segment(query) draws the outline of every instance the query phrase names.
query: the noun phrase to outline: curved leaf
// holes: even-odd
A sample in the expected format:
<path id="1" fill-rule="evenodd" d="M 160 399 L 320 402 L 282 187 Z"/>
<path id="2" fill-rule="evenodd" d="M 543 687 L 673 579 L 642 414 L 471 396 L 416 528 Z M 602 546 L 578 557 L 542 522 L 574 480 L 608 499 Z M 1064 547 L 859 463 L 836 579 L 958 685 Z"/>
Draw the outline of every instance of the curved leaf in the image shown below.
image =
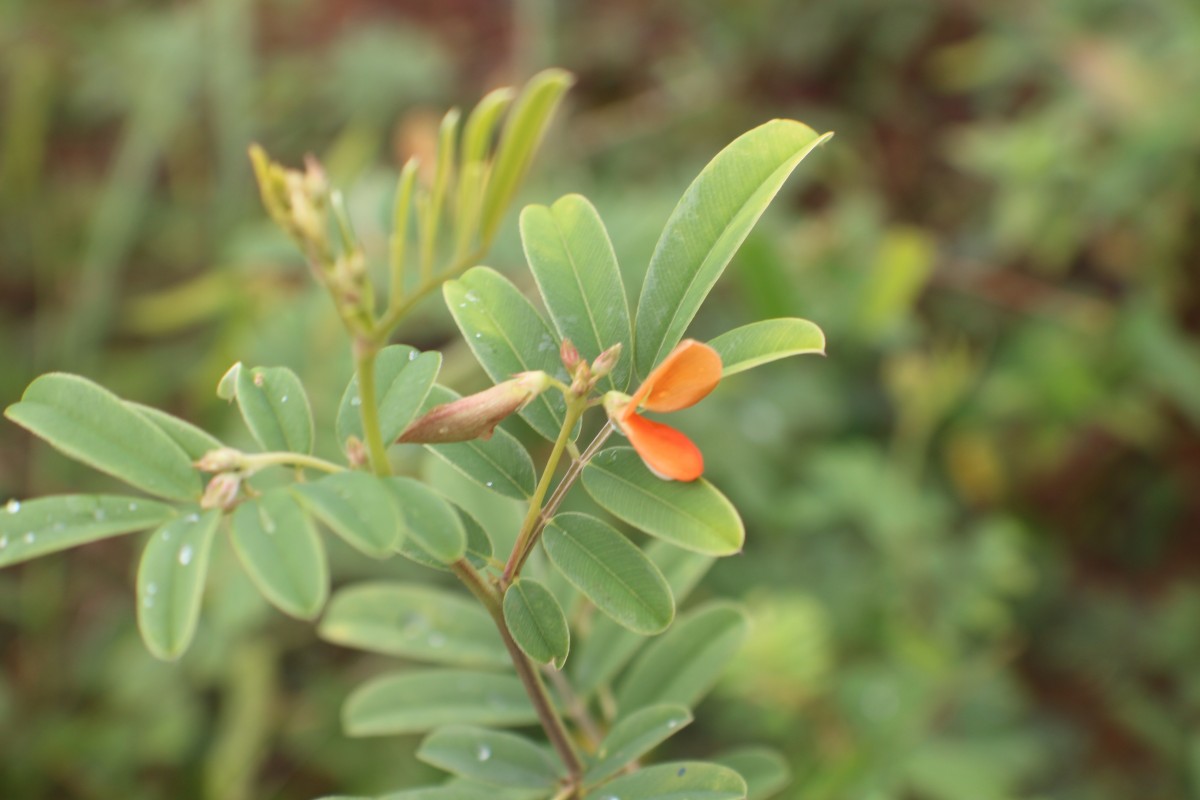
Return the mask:
<path id="1" fill-rule="evenodd" d="M 715 602 L 698 608 L 679 620 L 669 631 L 651 642 L 629 669 L 618 686 L 617 701 L 619 709 L 626 712 L 654 703 L 675 703 L 691 707 L 710 689 L 747 634 L 749 625 L 745 613 L 734 604 Z"/>
<path id="2" fill-rule="evenodd" d="M 447 724 L 472 724 L 494 726 L 516 726 L 535 723 L 538 717 L 519 679 L 512 675 L 464 670 L 439 669 L 428 671 L 409 671 L 387 675 L 371 680 L 354 691 L 347 700 L 343 709 L 343 724 L 349 736 L 365 736 L 420 732 Z"/>
<path id="3" fill-rule="evenodd" d="M 450 564 L 462 558 L 467 551 L 467 538 L 463 523 L 453 507 L 441 496 L 417 480 L 403 477 L 387 478 L 387 484 L 397 502 L 407 536 L 429 555 L 442 564 Z"/>
<path id="4" fill-rule="evenodd" d="M 458 776 L 494 786 L 524 789 L 552 789 L 562 776 L 558 763 L 545 749 L 516 734 L 469 726 L 456 725 L 438 729 L 429 735 L 421 744 L 416 754 L 418 759 Z"/>
<path id="5" fill-rule="evenodd" d="M 393 443 L 417 415 L 424 404 L 441 366 L 441 354 L 436 352 L 421 352 L 407 345 L 392 345 L 382 349 L 376 359 L 375 382 L 380 424 L 383 441 L 387 444 Z M 336 433 L 339 445 L 344 446 L 350 435 L 362 439 L 361 406 L 357 374 L 349 382 L 340 402 L 336 423 Z"/>
<path id="6" fill-rule="evenodd" d="M 747 783 L 748 789 L 747 800 L 763 800 L 776 794 L 788 785 L 791 779 L 790 770 L 786 761 L 781 754 L 769 748 L 752 746 L 726 753 L 714 759 L 715 762 L 732 769 L 739 773 Z"/>
<path id="7" fill-rule="evenodd" d="M 723 766 L 702 762 L 671 762 L 642 769 L 632 774 L 614 780 L 587 794 L 585 800 L 702 800 L 741 800 L 746 797 L 746 783 L 735 771 Z"/>
<path id="8" fill-rule="evenodd" d="M 476 439 L 458 443 L 426 445 L 426 449 L 433 453 L 472 480 L 502 495 L 519 500 L 529 499 L 535 489 L 536 475 L 531 457 L 520 441 L 499 426 L 488 439 Z M 429 407 L 458 399 L 459 394 L 441 386 L 434 386 L 426 403 Z"/>
<path id="9" fill-rule="evenodd" d="M 645 377 L 677 344 L 717 279 L 779 189 L 801 160 L 832 134 L 821 135 L 799 122 L 776 119 L 749 131 L 724 148 L 702 171 L 685 192 L 667 222 L 653 253 L 640 295 L 635 322 L 636 364 L 639 376 Z"/>
<path id="10" fill-rule="evenodd" d="M 666 481 L 657 477 L 647 469 L 636 452 L 629 448 L 611 448 L 594 457 L 583 472 L 583 483 L 586 490 L 599 505 L 640 530 L 683 548 L 710 555 L 729 555 L 740 551 L 744 541 L 744 526 L 734 507 L 717 489 L 704 479 L 688 482 Z"/>
<path id="11" fill-rule="evenodd" d="M 257 442 L 267 451 L 287 451 L 307 454 L 312 452 L 314 433 L 313 418 L 306 393 L 297 375 L 286 367 L 257 367 L 250 369 L 243 367 L 236 372 L 236 398 L 244 421 Z"/>
<path id="12" fill-rule="evenodd" d="M 6 417 L 40 437 L 68 456 L 152 494 L 176 500 L 196 500 L 203 489 L 200 473 L 194 469 L 188 455 L 156 425 L 106 389 L 82 377 L 63 373 L 50 373 L 37 378 L 27 387 L 20 401 L 4 410 Z"/>
<path id="13" fill-rule="evenodd" d="M 324 477 L 313 482 L 293 485 L 291 489 L 310 512 L 349 544 L 365 554 L 375 558 L 386 558 L 394 552 L 403 534 L 402 522 L 392 494 L 387 485 L 377 477 L 362 472 L 343 472 Z"/>
<path id="14" fill-rule="evenodd" d="M 143 551 L 137 575 L 137 616 L 139 629 L 146 646 L 156 658 L 173 661 L 185 652 L 194 635 L 198 621 L 211 547 L 221 516 L 219 509 L 202 512 L 192 512 L 167 522 L 154 532 Z"/>
<path id="15" fill-rule="evenodd" d="M 61 495 L 25 501 L 12 500 L 0 508 L 0 568 L 83 544 L 154 527 L 174 517 L 175 509 L 163 503 L 143 498 L 107 495 Z"/>
<path id="16" fill-rule="evenodd" d="M 544 319 L 526 298 L 507 278 L 487 267 L 473 267 L 460 278 L 444 284 L 443 291 L 447 306 L 474 355 L 494 382 L 499 383 L 520 372 L 541 370 L 551 375 L 566 378 L 559 354 L 559 341 Z M 565 405 L 560 392 L 548 391 L 537 396 L 519 414 L 542 436 L 552 441 L 556 439 L 564 421 Z"/>
<path id="17" fill-rule="evenodd" d="M 505 621 L 513 638 L 524 653 L 536 662 L 545 664 L 553 662 L 557 668 L 561 668 L 568 655 L 570 643 L 570 634 L 565 616 L 553 594 L 541 584 L 529 579 L 519 579 L 509 586 L 504 595 L 503 610 Z"/>
<path id="18" fill-rule="evenodd" d="M 231 531 L 234 547 L 250 578 L 266 599 L 286 614 L 302 619 L 314 619 L 320 612 L 328 595 L 329 576 L 324 547 L 310 518 L 286 489 L 278 489 L 264 493 L 261 497 L 242 504 L 233 512 Z"/>
<path id="19" fill-rule="evenodd" d="M 601 384 L 602 388 L 624 390 L 629 383 L 632 335 L 627 298 L 615 254 L 606 229 L 596 210 L 586 198 L 576 194 L 562 197 L 551 206 L 531 205 L 523 209 L 520 216 L 520 229 L 525 255 L 560 337 L 570 339 L 584 358 L 590 362 L 609 346 L 622 345 L 622 357 Z"/>
<path id="20" fill-rule="evenodd" d="M 596 753 L 596 759 L 584 776 L 584 785 L 594 785 L 607 779 L 635 760 L 639 758 L 692 722 L 694 718 L 687 708 L 676 705 L 655 705 L 639 709 L 615 724 L 604 738 Z"/>
<path id="21" fill-rule="evenodd" d="M 724 377 L 776 360 L 795 355 L 806 354 L 825 354 L 825 336 L 817 325 L 807 320 L 795 318 L 781 318 L 761 321 L 737 328 L 719 336 L 709 342 L 721 357 Z"/>
<path id="22" fill-rule="evenodd" d="M 493 545 L 487 532 L 475 517 L 458 506 L 454 506 L 466 534 L 466 558 L 475 568 L 482 569 L 487 565 L 493 554 Z M 448 566 L 435 558 L 412 539 L 403 539 L 397 552 L 417 563 L 442 571 L 450 571 Z"/>
<path id="23" fill-rule="evenodd" d="M 583 514 L 569 513 L 557 515 L 543 531 L 542 541 L 548 557 L 570 582 L 594 603 L 598 609 L 632 631 L 653 635 L 666 629 L 674 616 L 674 601 L 665 578 L 645 555 L 614 528 L 599 520 Z"/>
<path id="24" fill-rule="evenodd" d="M 452 665 L 502 667 L 509 664 L 508 654 L 492 620 L 479 605 L 458 594 L 431 587 L 380 582 L 353 585 L 334 594 L 318 632 L 324 640 L 360 650 Z"/>

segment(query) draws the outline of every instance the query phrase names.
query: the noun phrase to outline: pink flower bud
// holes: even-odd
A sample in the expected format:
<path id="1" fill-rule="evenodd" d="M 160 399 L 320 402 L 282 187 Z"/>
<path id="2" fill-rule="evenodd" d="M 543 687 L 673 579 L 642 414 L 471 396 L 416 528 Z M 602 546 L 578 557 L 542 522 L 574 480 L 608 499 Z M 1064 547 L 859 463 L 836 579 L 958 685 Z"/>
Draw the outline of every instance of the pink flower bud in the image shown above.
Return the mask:
<path id="1" fill-rule="evenodd" d="M 241 476 L 234 473 L 225 472 L 215 476 L 210 480 L 200 501 L 201 509 L 227 509 L 233 505 L 240 491 Z"/>
<path id="2" fill-rule="evenodd" d="M 560 357 L 568 375 L 574 376 L 578 367 L 582 360 L 580 354 L 577 349 L 569 339 L 564 339 L 561 344 L 560 349 Z"/>
<path id="3" fill-rule="evenodd" d="M 232 448 L 223 447 L 205 453 L 194 465 L 198 469 L 205 472 L 215 473 L 242 470 L 246 468 L 246 457 L 242 452 Z"/>
<path id="4" fill-rule="evenodd" d="M 550 385 L 550 377 L 541 371 L 521 373 L 508 380 L 483 391 L 435 407 L 411 424 L 399 437 L 399 442 L 424 444 L 461 442 L 479 438 L 488 439 L 498 423 L 522 408 Z"/>
<path id="5" fill-rule="evenodd" d="M 591 369 L 593 378 L 599 378 L 608 375 L 619 361 L 622 348 L 622 344 L 618 343 L 603 351 L 592 363 Z"/>

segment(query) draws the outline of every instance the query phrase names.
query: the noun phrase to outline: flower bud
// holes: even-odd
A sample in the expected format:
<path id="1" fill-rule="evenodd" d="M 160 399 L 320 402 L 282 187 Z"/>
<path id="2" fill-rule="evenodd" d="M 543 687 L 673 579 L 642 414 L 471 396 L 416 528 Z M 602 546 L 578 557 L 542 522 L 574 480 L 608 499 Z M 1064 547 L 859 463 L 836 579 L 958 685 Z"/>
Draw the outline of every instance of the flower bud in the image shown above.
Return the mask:
<path id="1" fill-rule="evenodd" d="M 200 501 L 201 508 L 206 510 L 213 509 L 227 509 L 233 505 L 240 491 L 241 476 L 235 473 L 224 472 L 216 475 L 210 480 Z"/>
<path id="2" fill-rule="evenodd" d="M 369 460 L 369 455 L 365 444 L 358 436 L 350 435 L 346 440 L 344 449 L 350 466 L 354 468 L 359 468 L 368 464 Z"/>
<path id="3" fill-rule="evenodd" d="M 247 460 L 245 454 L 233 448 L 224 447 L 206 452 L 194 465 L 199 470 L 211 473 L 218 473 L 244 470 L 247 466 Z"/>
<path id="4" fill-rule="evenodd" d="M 591 368 L 593 377 L 598 378 L 608 375 L 619 361 L 622 348 L 622 344 L 618 343 L 603 351 L 592 363 Z"/>
<path id="5" fill-rule="evenodd" d="M 399 442 L 424 444 L 461 442 L 479 438 L 486 439 L 490 437 L 495 427 L 508 416 L 518 411 L 551 385 L 549 376 L 540 371 L 521 373 L 508 380 L 483 391 L 435 407 L 411 424 L 399 437 Z"/>
<path id="6" fill-rule="evenodd" d="M 580 354 L 577 349 L 569 339 L 563 339 L 560 348 L 560 357 L 568 375 L 575 376 L 578 367 L 582 361 Z"/>

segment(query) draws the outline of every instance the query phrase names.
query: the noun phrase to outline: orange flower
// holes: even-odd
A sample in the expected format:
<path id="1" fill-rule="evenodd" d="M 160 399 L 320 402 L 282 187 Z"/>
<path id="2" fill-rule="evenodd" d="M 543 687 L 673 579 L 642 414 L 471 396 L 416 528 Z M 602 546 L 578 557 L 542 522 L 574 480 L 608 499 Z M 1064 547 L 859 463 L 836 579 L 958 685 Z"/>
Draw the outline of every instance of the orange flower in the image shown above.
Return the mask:
<path id="1" fill-rule="evenodd" d="M 661 478 L 673 480 L 690 481 L 697 479 L 703 472 L 703 457 L 696 445 L 682 433 L 666 425 L 649 420 L 637 413 L 639 409 L 657 412 L 669 412 L 689 407 L 700 401 L 715 388 L 722 375 L 722 364 L 719 354 L 706 344 L 690 339 L 683 341 L 655 368 L 631 397 L 612 391 L 605 397 L 605 406 L 611 420 L 626 437 L 649 469 Z"/>

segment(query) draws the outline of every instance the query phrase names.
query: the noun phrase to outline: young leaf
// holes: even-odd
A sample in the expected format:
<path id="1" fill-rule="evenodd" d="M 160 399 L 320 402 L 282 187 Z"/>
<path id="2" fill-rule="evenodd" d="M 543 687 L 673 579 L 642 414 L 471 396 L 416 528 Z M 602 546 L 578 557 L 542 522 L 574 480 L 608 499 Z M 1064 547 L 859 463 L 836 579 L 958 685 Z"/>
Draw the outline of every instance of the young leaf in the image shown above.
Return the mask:
<path id="1" fill-rule="evenodd" d="M 579 646 L 577 656 L 573 661 L 574 669 L 573 680 L 578 692 L 586 696 L 600 686 L 609 683 L 647 640 L 642 636 L 631 632 L 608 617 L 596 617 L 589 633 Z M 654 541 L 646 548 L 646 554 L 666 578 L 678 608 L 684 601 L 714 562 L 714 558 L 682 549 L 661 541 Z"/>
<path id="2" fill-rule="evenodd" d="M 421 744 L 416 754 L 418 759 L 458 776 L 494 786 L 524 789 L 552 789 L 561 777 L 558 763 L 546 750 L 523 737 L 515 734 L 470 726 L 455 725 L 438 729 L 429 735 Z"/>
<path id="3" fill-rule="evenodd" d="M 349 544 L 365 554 L 375 558 L 387 558 L 394 552 L 403 533 L 402 522 L 391 491 L 380 478 L 360 472 L 343 472 L 324 477 L 311 483 L 295 484 L 291 489 L 303 505 L 315 516 Z"/>
<path id="4" fill-rule="evenodd" d="M 587 199 L 579 195 L 566 195 L 550 206 L 532 205 L 523 209 L 520 216 L 520 229 L 525 255 L 560 337 L 569 339 L 589 362 L 610 346 L 622 344 L 622 356 L 608 377 L 601 382 L 602 388 L 624 390 L 628 384 L 632 356 L 630 319 L 625 288 L 609 236 L 596 210 Z"/>
<path id="5" fill-rule="evenodd" d="M 239 558 L 252 581 L 266 599 L 286 614 L 302 619 L 314 619 L 320 612 L 328 595 L 329 576 L 324 547 L 310 518 L 286 489 L 275 489 L 237 507 L 232 516 L 232 540 Z"/>
<path id="6" fill-rule="evenodd" d="M 597 608 L 624 626 L 638 633 L 655 634 L 667 629 L 674 616 L 674 601 L 666 580 L 658 569 L 641 551 L 616 530 L 602 521 L 583 514 L 568 513 L 556 516 L 543 532 L 542 541 L 548 557 L 570 582 L 592 601 Z"/>
<path id="7" fill-rule="evenodd" d="M 473 267 L 457 280 L 444 283 L 443 291 L 447 306 L 476 358 L 490 377 L 498 383 L 520 372 L 540 370 L 552 375 L 566 375 L 560 360 L 558 339 L 539 313 L 508 279 L 488 267 Z M 520 414 L 539 434 L 552 441 L 556 439 L 564 420 L 565 404 L 559 392 L 547 391 L 533 399 Z"/>
<path id="8" fill-rule="evenodd" d="M 708 342 L 721 356 L 724 377 L 773 361 L 794 355 L 815 353 L 825 354 L 825 337 L 820 328 L 810 321 L 796 318 L 780 318 L 760 321 L 734 329 Z"/>
<path id="9" fill-rule="evenodd" d="M 458 443 L 427 445 L 427 449 L 476 482 L 504 496 L 519 500 L 529 499 L 535 489 L 536 475 L 532 460 L 524 446 L 517 439 L 502 428 L 496 428 L 488 439 L 477 439 Z M 431 391 L 426 405 L 430 407 L 458 399 L 459 395 L 448 388 L 435 385 Z"/>
<path id="10" fill-rule="evenodd" d="M 114 394 L 85 378 L 63 373 L 49 373 L 34 380 L 26 389 L 20 401 L 5 409 L 5 416 L 43 439 L 68 456 L 154 495 L 176 500 L 197 500 L 203 488 L 200 473 L 193 468 L 190 458 L 172 439 L 144 416 L 126 405 Z"/>
<path id="11" fill-rule="evenodd" d="M 420 411 L 433 384 L 441 364 L 441 354 L 436 352 L 422 353 L 407 345 L 392 345 L 382 349 L 377 357 L 375 383 L 382 437 L 386 445 L 394 442 Z M 339 444 L 344 445 L 349 436 L 363 437 L 358 379 L 356 375 L 351 380 L 343 394 L 336 420 L 336 433 Z"/>
<path id="12" fill-rule="evenodd" d="M 137 577 L 137 615 L 139 630 L 148 649 L 155 657 L 164 660 L 174 660 L 185 652 L 194 635 L 199 617 L 201 600 L 208 568 L 209 553 L 221 516 L 217 509 L 203 512 L 191 512 L 167 522 L 154 532 L 143 551 Z"/>
<path id="13" fill-rule="evenodd" d="M 205 453 L 223 447 L 222 443 L 210 434 L 186 421 L 160 410 L 131 401 L 126 400 L 122 402 L 137 412 L 154 424 L 175 442 L 188 456 L 193 461 L 199 460 Z"/>
<path id="14" fill-rule="evenodd" d="M 267 451 L 287 451 L 307 454 L 312 452 L 314 433 L 313 419 L 307 396 L 297 375 L 286 367 L 276 367 L 247 369 L 243 367 L 236 373 L 237 401 L 244 421 L 257 442 Z"/>
<path id="15" fill-rule="evenodd" d="M 454 563 L 465 555 L 467 547 L 466 532 L 460 518 L 453 507 L 438 494 L 417 480 L 403 477 L 387 478 L 387 484 L 398 504 L 406 533 L 422 550 L 442 564 Z"/>
<path id="16" fill-rule="evenodd" d="M 154 527 L 175 516 L 174 508 L 160 502 L 136 497 L 104 495 L 61 495 L 25 501 L 12 500 L 0 508 L 0 568 L 90 542 Z"/>
<path id="17" fill-rule="evenodd" d="M 430 671 L 413 670 L 381 676 L 362 685 L 349 696 L 343 709 L 343 726 L 349 736 L 368 736 L 420 732 L 448 724 L 468 724 L 494 726 L 519 726 L 536 722 L 537 716 L 519 679 L 512 675 L 466 670 L 437 669 Z"/>
<path id="18" fill-rule="evenodd" d="M 488 241 L 497 228 L 504 213 L 513 200 L 547 128 L 550 119 L 566 91 L 574 81 L 573 76 L 559 69 L 547 69 L 532 77 L 514 103 L 503 130 L 485 192 L 481 213 L 481 238 Z"/>
<path id="19" fill-rule="evenodd" d="M 689 186 L 668 220 L 652 256 L 639 299 L 635 327 L 637 373 L 643 377 L 676 346 L 710 290 L 746 236 L 797 164 L 831 134 L 821 136 L 800 122 L 775 119 L 744 134 L 721 151 Z"/>
<path id="20" fill-rule="evenodd" d="M 611 448 L 594 457 L 583 472 L 583 486 L 598 504 L 626 522 L 650 534 L 683 548 L 714 556 L 729 555 L 740 551 L 744 540 L 744 526 L 734 507 L 719 491 L 704 479 L 688 482 L 665 481 L 652 474 L 632 448 Z"/>
<path id="21" fill-rule="evenodd" d="M 617 722 L 605 737 L 596 753 L 596 759 L 584 776 L 584 785 L 593 786 L 607 779 L 635 760 L 640 758 L 694 720 L 688 708 L 676 705 L 653 705 L 638 710 Z"/>
<path id="22" fill-rule="evenodd" d="M 748 789 L 747 800 L 764 800 L 776 794 L 788 785 L 791 779 L 790 770 L 785 759 L 777 751 L 764 747 L 746 747 L 718 756 L 714 761 L 739 773 L 747 783 Z"/>
<path id="23" fill-rule="evenodd" d="M 701 762 L 671 762 L 642 769 L 632 774 L 618 778 L 587 794 L 584 800 L 609 800 L 614 797 L 623 800 L 743 800 L 746 796 L 746 783 L 736 772 L 720 765 Z"/>
<path id="24" fill-rule="evenodd" d="M 355 585 L 336 592 L 319 627 L 319 635 L 327 641 L 357 649 L 418 660 L 462 666 L 503 667 L 509 663 L 508 654 L 492 620 L 479 605 L 458 594 L 437 588 L 393 583 L 375 582 Z"/>
<path id="25" fill-rule="evenodd" d="M 629 669 L 618 686 L 617 697 L 618 707 L 625 712 L 654 703 L 675 703 L 691 707 L 710 689 L 747 634 L 749 624 L 745 614 L 737 606 L 727 603 L 709 603 L 686 615 L 666 633 L 651 642 Z"/>
<path id="26" fill-rule="evenodd" d="M 565 662 L 569 651 L 570 639 L 569 631 L 565 616 L 553 594 L 541 584 L 529 579 L 520 579 L 509 586 L 504 595 L 503 604 L 504 617 L 512 636 L 522 651 L 537 663 L 554 663 L 559 670 Z"/>

